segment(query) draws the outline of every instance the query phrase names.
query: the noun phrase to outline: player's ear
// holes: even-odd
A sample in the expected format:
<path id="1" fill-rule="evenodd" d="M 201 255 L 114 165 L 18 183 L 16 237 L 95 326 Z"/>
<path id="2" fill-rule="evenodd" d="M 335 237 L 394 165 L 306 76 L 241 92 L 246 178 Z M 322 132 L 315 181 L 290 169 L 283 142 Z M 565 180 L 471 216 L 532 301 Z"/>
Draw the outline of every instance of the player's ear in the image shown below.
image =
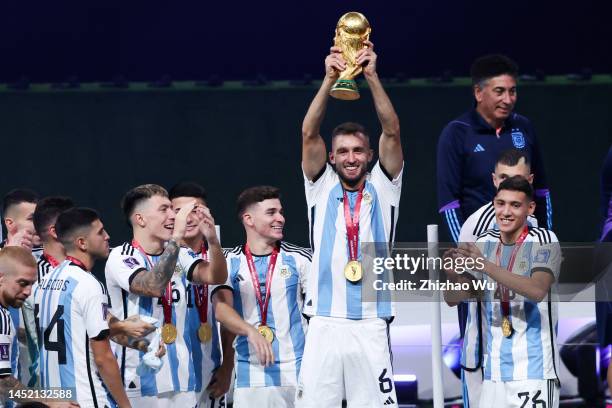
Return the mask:
<path id="1" fill-rule="evenodd" d="M 527 180 L 530 184 L 533 184 L 534 174 L 532 173 L 528 175 Z"/>
<path id="2" fill-rule="evenodd" d="M 16 231 L 16 224 L 14 220 L 10 217 L 5 217 L 5 218 L 4 222 L 8 233 L 14 234 Z"/>
<path id="3" fill-rule="evenodd" d="M 329 160 L 331 164 L 335 165 L 335 156 L 333 152 L 334 151 L 330 151 L 328 155 L 329 155 Z"/>
<path id="4" fill-rule="evenodd" d="M 245 226 L 247 226 L 251 227 L 254 225 L 253 218 L 251 214 L 247 212 L 245 212 L 242 216 L 242 221 Z"/>
<path id="5" fill-rule="evenodd" d="M 132 224 L 134 225 L 138 225 L 142 228 L 144 228 L 146 226 L 146 222 L 142 214 L 138 213 L 134 213 L 132 217 Z"/>
<path id="6" fill-rule="evenodd" d="M 49 235 L 55 239 L 56 240 L 58 240 L 58 238 L 56 230 L 55 225 L 50 225 L 52 226 L 49 226 L 47 231 Z"/>
<path id="7" fill-rule="evenodd" d="M 534 202 L 533 200 L 529 202 L 528 215 L 533 215 L 535 211 L 536 205 L 535 200 Z"/>
<path id="8" fill-rule="evenodd" d="M 374 155 L 374 153 L 373 149 L 369 148 L 368 151 L 368 160 L 367 160 L 369 164 L 372 160 Z"/>
<path id="9" fill-rule="evenodd" d="M 82 251 L 86 251 L 87 249 L 87 242 L 85 238 L 86 237 L 78 237 L 76 240 L 76 247 L 78 248 Z"/>

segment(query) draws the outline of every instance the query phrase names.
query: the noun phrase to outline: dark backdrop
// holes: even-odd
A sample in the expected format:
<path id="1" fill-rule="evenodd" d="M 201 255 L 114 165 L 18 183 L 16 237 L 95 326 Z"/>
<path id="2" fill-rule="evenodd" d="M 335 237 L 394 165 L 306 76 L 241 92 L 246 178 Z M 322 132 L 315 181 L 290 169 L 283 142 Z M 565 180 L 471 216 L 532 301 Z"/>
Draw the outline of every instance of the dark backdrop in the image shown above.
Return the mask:
<path id="1" fill-rule="evenodd" d="M 240 242 L 243 234 L 234 214 L 235 198 L 243 188 L 257 184 L 275 184 L 283 190 L 287 221 L 286 238 L 296 243 L 307 245 L 307 218 L 300 165 L 300 125 L 307 106 L 316 91 L 315 87 L 290 87 L 278 85 L 264 88 L 201 88 L 185 86 L 183 90 L 61 90 L 0 91 L 0 132 L 3 163 L 0 192 L 19 186 L 28 186 L 44 194 L 65 194 L 73 196 L 78 203 L 99 209 L 115 245 L 129 236 L 119 208 L 120 197 L 130 188 L 141 183 L 158 183 L 168 187 L 183 178 L 202 182 L 210 192 L 210 203 L 217 221 L 222 225 L 223 246 L 232 246 Z M 600 81 L 596 83 L 557 84 L 526 84 L 521 87 L 517 110 L 533 120 L 540 138 L 552 196 L 554 229 L 562 241 L 593 241 L 599 234 L 599 174 L 603 159 L 612 141 L 612 82 Z M 387 85 L 400 118 L 406 162 L 397 241 L 425 241 L 427 223 L 443 223 L 437 212 L 435 186 L 435 161 L 437 140 L 443 125 L 471 106 L 469 86 L 441 85 Z M 380 130 L 369 93 L 365 88 L 361 100 L 353 102 L 331 101 L 322 132 L 328 135 L 335 124 L 346 120 L 360 120 L 376 135 Z"/>
<path id="2" fill-rule="evenodd" d="M 34 82 L 61 81 L 72 75 L 83 81 L 107 80 L 116 75 L 124 75 L 130 80 L 154 80 L 165 74 L 180 80 L 201 79 L 216 73 L 231 79 L 253 78 L 258 73 L 277 79 L 296 78 L 308 73 L 318 77 L 323 71 L 322 60 L 331 43 L 336 22 L 343 13 L 353 10 L 364 12 L 373 27 L 372 38 L 380 55 L 380 71 L 386 77 L 401 72 L 413 77 L 429 77 L 450 69 L 455 75 L 467 75 L 470 63 L 478 54 L 503 52 L 518 60 L 523 72 L 532 72 L 539 68 L 548 73 L 564 74 L 588 67 L 599 73 L 612 73 L 611 37 L 609 1 L 564 2 L 515 0 L 511 2 L 438 0 L 428 1 L 380 1 L 364 0 L 342 1 L 317 0 L 301 1 L 200 1 L 159 2 L 98 0 L 82 2 L 63 0 L 49 2 L 5 0 L 0 6 L 0 81 L 14 81 L 24 75 Z"/>

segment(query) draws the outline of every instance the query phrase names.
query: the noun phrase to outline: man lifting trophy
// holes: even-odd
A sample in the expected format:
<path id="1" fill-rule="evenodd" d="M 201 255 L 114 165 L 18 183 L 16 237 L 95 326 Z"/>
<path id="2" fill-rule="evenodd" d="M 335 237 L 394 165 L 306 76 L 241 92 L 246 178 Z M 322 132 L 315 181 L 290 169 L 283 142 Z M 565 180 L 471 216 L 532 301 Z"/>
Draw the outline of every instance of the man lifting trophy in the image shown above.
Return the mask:
<path id="1" fill-rule="evenodd" d="M 334 46 L 340 48 L 346 67 L 340 73 L 339 77 L 330 91 L 331 96 L 338 99 L 349 100 L 356 100 L 360 97 L 356 82 L 354 78 L 362 72 L 362 66 L 358 61 L 359 51 L 368 46 L 364 43 L 369 40 L 371 29 L 368 21 L 364 15 L 358 12 L 350 12 L 343 15 L 338 21 L 335 33 L 334 42 Z"/>

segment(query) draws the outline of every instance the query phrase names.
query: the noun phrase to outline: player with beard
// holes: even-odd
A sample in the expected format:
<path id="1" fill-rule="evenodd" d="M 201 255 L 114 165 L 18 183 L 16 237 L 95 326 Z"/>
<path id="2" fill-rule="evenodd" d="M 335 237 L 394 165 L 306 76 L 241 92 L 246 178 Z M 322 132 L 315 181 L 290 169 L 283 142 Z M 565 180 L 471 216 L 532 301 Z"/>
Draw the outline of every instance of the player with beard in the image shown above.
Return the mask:
<path id="1" fill-rule="evenodd" d="M 305 117 L 302 129 L 302 158 L 313 260 L 304 310 L 305 314 L 311 316 L 299 381 L 296 401 L 298 407 L 337 407 L 345 397 L 349 407 L 368 406 L 397 406 L 389 347 L 388 326 L 394 315 L 394 307 L 389 295 L 381 294 L 374 303 L 362 301 L 362 280 L 373 272 L 362 269 L 360 243 L 371 242 L 383 244 L 386 251 L 394 240 L 401 191 L 403 162 L 399 120 L 391 102 L 384 90 L 376 71 L 377 58 L 371 42 L 364 41 L 365 48 L 357 54 L 357 63 L 361 64 L 372 95 L 382 131 L 379 141 L 379 159 L 368 174 L 368 166 L 374 156 L 365 127 L 355 123 L 344 123 L 334 128 L 328 164 L 325 143 L 320 133 L 320 128 L 327 106 L 330 90 L 339 74 L 346 66 L 339 48 L 332 47 L 325 61 L 326 76 Z M 387 272 L 380 277 L 386 281 L 393 279 Z"/>

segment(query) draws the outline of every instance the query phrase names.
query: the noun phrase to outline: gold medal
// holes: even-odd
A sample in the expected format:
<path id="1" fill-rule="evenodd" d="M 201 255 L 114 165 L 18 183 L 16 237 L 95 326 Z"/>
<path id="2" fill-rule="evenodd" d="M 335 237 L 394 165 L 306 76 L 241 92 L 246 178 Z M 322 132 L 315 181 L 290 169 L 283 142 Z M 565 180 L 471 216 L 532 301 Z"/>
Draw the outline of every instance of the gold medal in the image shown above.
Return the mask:
<path id="1" fill-rule="evenodd" d="M 161 337 L 163 341 L 165 344 L 169 344 L 174 343 L 177 337 L 177 330 L 175 326 L 170 323 L 166 323 L 162 326 L 161 331 Z"/>
<path id="2" fill-rule="evenodd" d="M 212 337 L 212 330 L 211 326 L 207 323 L 201 323 L 201 324 L 198 330 L 198 335 L 199 339 L 202 343 L 206 343 L 210 341 Z"/>
<path id="3" fill-rule="evenodd" d="M 512 335 L 513 331 L 512 325 L 508 317 L 504 316 L 502 319 L 502 333 L 505 337 L 509 337 Z"/>
<path id="4" fill-rule="evenodd" d="M 344 269 L 345 278 L 351 282 L 359 282 L 362 278 L 362 267 L 360 262 L 355 260 L 350 260 L 347 264 Z"/>
<path id="5" fill-rule="evenodd" d="M 265 325 L 260 325 L 257 330 L 269 343 L 272 343 L 274 338 L 274 334 L 271 328 Z"/>

